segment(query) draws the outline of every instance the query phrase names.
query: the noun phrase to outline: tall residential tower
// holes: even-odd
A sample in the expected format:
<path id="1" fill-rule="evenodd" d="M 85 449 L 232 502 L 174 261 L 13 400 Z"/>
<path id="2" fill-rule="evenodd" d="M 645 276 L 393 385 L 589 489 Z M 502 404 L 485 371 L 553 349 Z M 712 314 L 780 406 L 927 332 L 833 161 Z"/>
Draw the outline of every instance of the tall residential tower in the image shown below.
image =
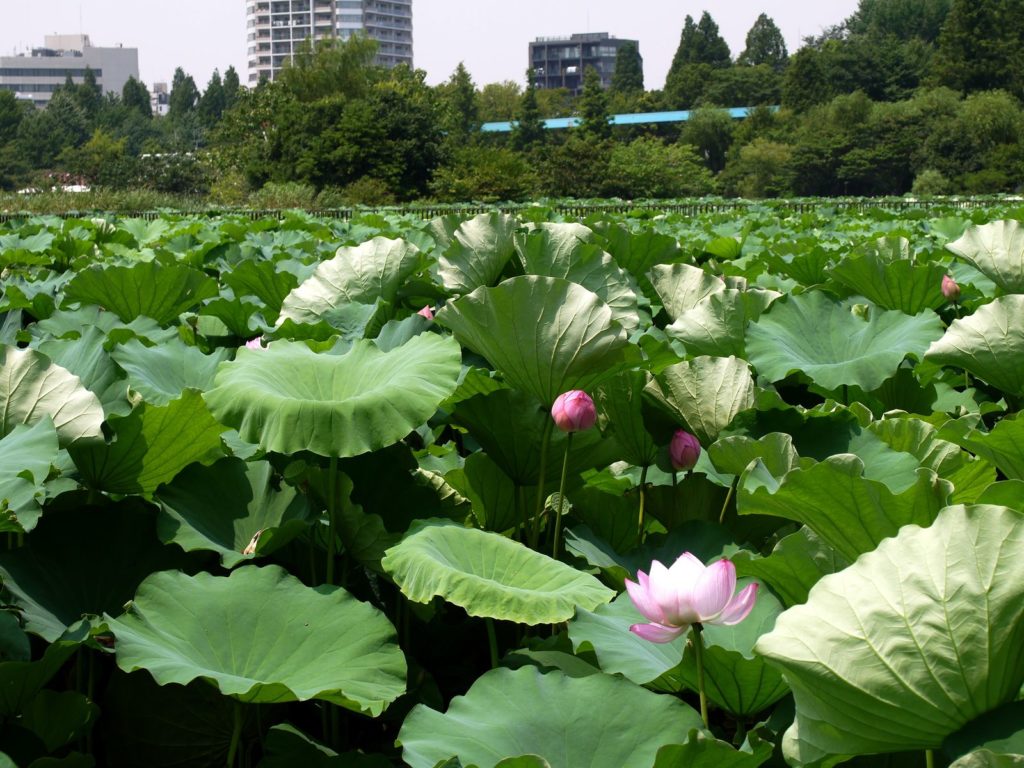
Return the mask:
<path id="1" fill-rule="evenodd" d="M 306 39 L 314 41 L 335 37 L 346 39 L 354 34 L 363 34 L 378 42 L 378 62 L 388 68 L 404 62 L 412 67 L 412 0 L 247 0 L 248 80 L 253 86 L 262 78 L 273 79 Z"/>

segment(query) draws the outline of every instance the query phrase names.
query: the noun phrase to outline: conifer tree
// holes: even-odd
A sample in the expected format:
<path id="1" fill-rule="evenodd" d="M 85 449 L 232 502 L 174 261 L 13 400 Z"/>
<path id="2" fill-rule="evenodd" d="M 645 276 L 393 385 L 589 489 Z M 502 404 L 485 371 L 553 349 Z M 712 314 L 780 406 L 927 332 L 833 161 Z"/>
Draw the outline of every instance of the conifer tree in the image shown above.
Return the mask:
<path id="1" fill-rule="evenodd" d="M 512 136 L 514 145 L 517 149 L 524 150 L 543 143 L 546 137 L 545 128 L 537 100 L 533 69 L 529 67 L 526 71 L 526 87 L 521 98 L 517 120 Z"/>
<path id="2" fill-rule="evenodd" d="M 737 64 L 747 66 L 768 65 L 777 70 L 781 70 L 786 64 L 788 57 L 787 48 L 782 33 L 771 18 L 762 12 L 748 32 L 746 37 L 744 50 L 737 59 Z"/>
<path id="3" fill-rule="evenodd" d="M 644 91 L 643 62 L 636 43 L 629 42 L 620 46 L 616 54 L 615 69 L 612 77 L 611 86 L 613 92 L 626 94 L 635 93 Z"/>

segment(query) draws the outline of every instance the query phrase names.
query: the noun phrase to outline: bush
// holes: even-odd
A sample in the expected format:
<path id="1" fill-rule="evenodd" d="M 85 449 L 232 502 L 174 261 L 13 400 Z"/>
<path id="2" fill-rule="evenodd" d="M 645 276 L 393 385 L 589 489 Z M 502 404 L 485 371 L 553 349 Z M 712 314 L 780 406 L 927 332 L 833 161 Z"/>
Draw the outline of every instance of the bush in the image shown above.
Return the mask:
<path id="1" fill-rule="evenodd" d="M 475 201 L 487 202 L 508 201 L 521 201 L 529 198 L 535 193 L 539 182 L 537 174 L 523 155 L 506 148 L 481 146 L 470 146 L 457 150 L 449 163 L 435 171 L 430 190 L 440 200 L 450 202 Z"/>
<path id="2" fill-rule="evenodd" d="M 934 169 L 924 169 L 916 176 L 911 189 L 912 194 L 916 196 L 928 196 L 949 194 L 952 190 L 952 186 L 949 180 L 940 172 Z"/>
<path id="3" fill-rule="evenodd" d="M 321 191 L 317 198 L 317 206 L 323 208 L 334 208 L 358 205 L 371 206 L 383 206 L 397 204 L 397 198 L 387 183 L 380 179 L 368 176 L 364 176 L 339 189 L 328 187 Z"/>
<path id="4" fill-rule="evenodd" d="M 764 138 L 758 138 L 741 148 L 737 158 L 730 162 L 723 174 L 722 181 L 729 193 L 752 199 L 786 196 L 792 194 L 793 173 L 791 163 L 794 150 L 788 145 L 770 141 Z"/>
<path id="5" fill-rule="evenodd" d="M 219 174 L 210 186 L 209 195 L 210 201 L 218 205 L 241 206 L 245 205 L 249 197 L 249 186 L 245 174 L 235 169 L 231 169 Z"/>
<path id="6" fill-rule="evenodd" d="M 298 182 L 268 182 L 259 190 L 249 196 L 249 206 L 258 209 L 312 208 L 316 195 L 316 191 L 312 186 Z"/>
<path id="7" fill-rule="evenodd" d="M 652 136 L 638 139 L 628 144 L 615 143 L 611 151 L 603 192 L 607 195 L 628 198 L 668 198 L 690 196 L 702 196 L 710 193 L 714 185 L 712 176 L 691 146 L 684 144 L 667 145 Z"/>

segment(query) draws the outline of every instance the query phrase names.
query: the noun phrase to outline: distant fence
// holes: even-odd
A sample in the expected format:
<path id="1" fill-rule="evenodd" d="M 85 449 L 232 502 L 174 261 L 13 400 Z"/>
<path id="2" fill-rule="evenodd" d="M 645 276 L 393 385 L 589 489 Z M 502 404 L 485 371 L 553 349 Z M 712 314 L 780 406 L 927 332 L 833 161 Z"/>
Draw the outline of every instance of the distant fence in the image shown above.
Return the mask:
<path id="1" fill-rule="evenodd" d="M 539 209 L 570 217 L 582 218 L 601 213 L 652 215 L 666 214 L 697 215 L 758 209 L 783 215 L 818 211 L 823 209 L 851 212 L 879 209 L 891 211 L 928 210 L 939 208 L 973 209 L 1003 204 L 1024 203 L 1024 198 L 1013 197 L 920 198 L 817 198 L 755 201 L 743 200 L 701 200 L 633 203 L 628 201 L 537 204 L 497 204 L 417 205 L 368 208 L 304 209 L 302 213 L 322 219 L 348 220 L 370 214 L 396 214 L 428 219 L 451 215 L 469 216 L 494 211 L 513 214 Z M 193 210 L 155 211 L 70 211 L 54 213 L 0 211 L 0 223 L 7 223 L 37 216 L 53 216 L 64 219 L 106 216 L 152 220 L 168 216 L 241 217 L 253 220 L 269 218 L 284 219 L 296 209 L 231 209 L 206 208 Z"/>

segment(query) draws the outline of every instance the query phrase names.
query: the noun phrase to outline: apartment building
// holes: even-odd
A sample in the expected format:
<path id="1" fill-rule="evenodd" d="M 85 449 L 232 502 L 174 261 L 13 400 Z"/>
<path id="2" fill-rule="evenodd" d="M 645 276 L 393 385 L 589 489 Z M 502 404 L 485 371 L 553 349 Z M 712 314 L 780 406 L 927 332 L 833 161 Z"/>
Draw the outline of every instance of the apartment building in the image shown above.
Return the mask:
<path id="1" fill-rule="evenodd" d="M 93 46 L 88 35 L 46 35 L 42 47 L 31 49 L 30 53 L 11 56 L 0 57 L 0 89 L 13 91 L 18 98 L 32 101 L 38 107 L 45 107 L 56 89 L 64 84 L 69 75 L 75 83 L 83 82 L 87 68 L 91 69 L 102 92 L 120 94 L 129 77 L 139 79 L 138 48 Z"/>
<path id="2" fill-rule="evenodd" d="M 582 92 L 584 69 L 592 66 L 600 76 L 602 85 L 606 88 L 611 85 L 618 49 L 629 42 L 639 47 L 638 41 L 613 37 L 607 33 L 580 33 L 565 37 L 539 37 L 529 44 L 529 66 L 533 68 L 536 88 L 567 88 L 574 96 Z"/>
<path id="3" fill-rule="evenodd" d="M 378 63 L 388 67 L 403 63 L 412 64 L 412 0 L 247 0 L 248 80 L 251 86 L 263 78 L 272 79 L 307 39 L 314 41 L 335 37 L 346 39 L 354 34 L 364 34 L 378 42 Z"/>

